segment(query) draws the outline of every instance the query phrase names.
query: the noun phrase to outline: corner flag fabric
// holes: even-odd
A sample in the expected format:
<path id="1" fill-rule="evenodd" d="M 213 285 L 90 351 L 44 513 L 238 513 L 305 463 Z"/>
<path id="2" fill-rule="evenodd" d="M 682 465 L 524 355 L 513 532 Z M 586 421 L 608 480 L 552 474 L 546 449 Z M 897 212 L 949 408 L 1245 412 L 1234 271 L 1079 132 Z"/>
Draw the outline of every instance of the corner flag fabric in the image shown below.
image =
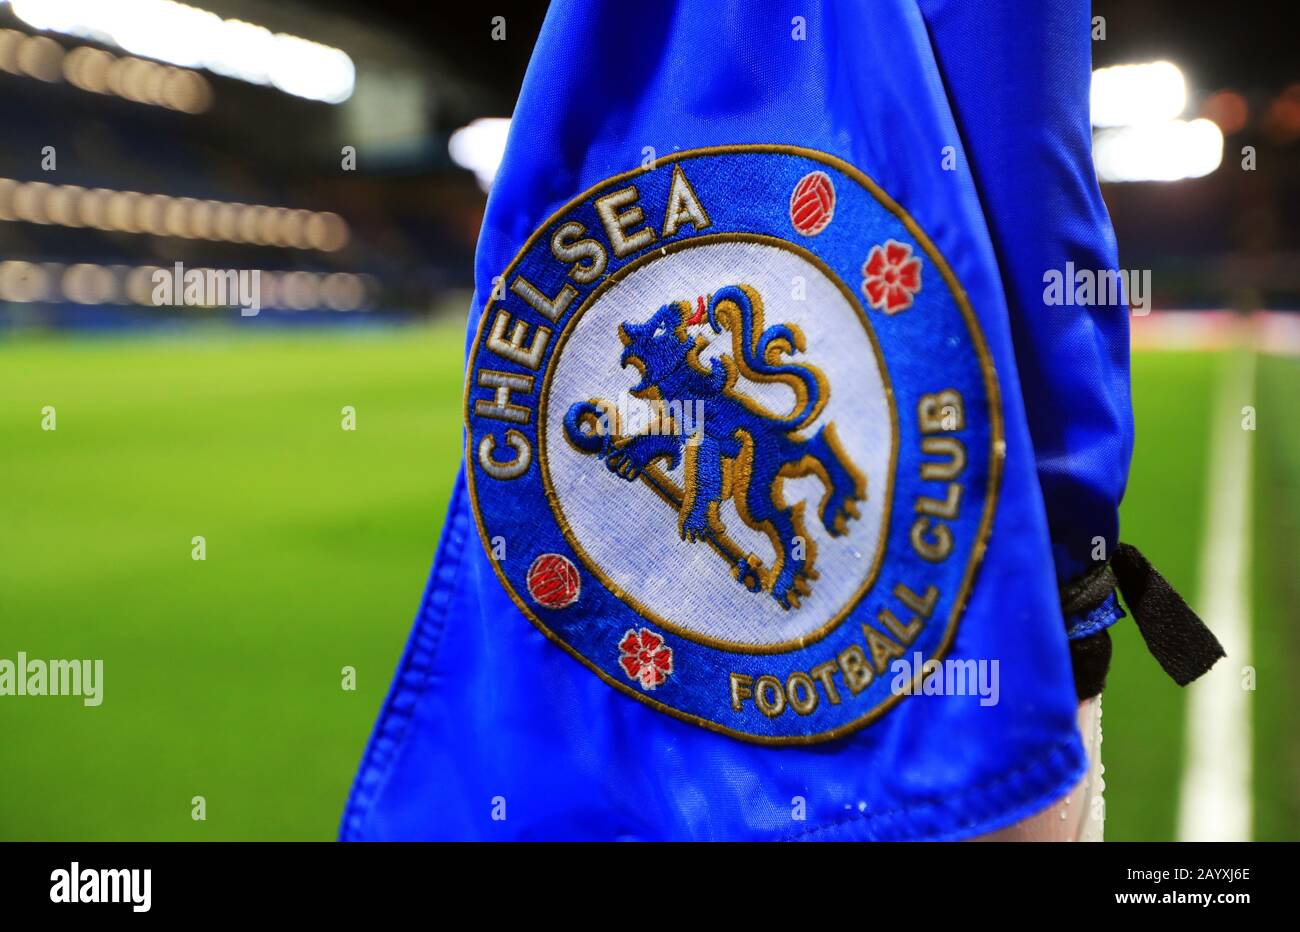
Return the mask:
<path id="1" fill-rule="evenodd" d="M 465 373 L 465 456 L 424 600 L 342 820 L 343 839 L 932 839 L 970 837 L 1020 820 L 1065 794 L 1085 769 L 1059 585 L 1088 569 L 1094 537 L 1113 548 L 1130 444 L 1125 309 L 1044 306 L 1044 272 L 1064 267 L 1113 268 L 1113 241 L 1089 161 L 1087 5 L 1069 0 L 1030 10 L 906 0 L 624 4 L 560 0 L 551 6 L 520 95 L 479 241 Z M 1089 623 L 1102 628 L 1119 615 L 1112 597 Z"/>

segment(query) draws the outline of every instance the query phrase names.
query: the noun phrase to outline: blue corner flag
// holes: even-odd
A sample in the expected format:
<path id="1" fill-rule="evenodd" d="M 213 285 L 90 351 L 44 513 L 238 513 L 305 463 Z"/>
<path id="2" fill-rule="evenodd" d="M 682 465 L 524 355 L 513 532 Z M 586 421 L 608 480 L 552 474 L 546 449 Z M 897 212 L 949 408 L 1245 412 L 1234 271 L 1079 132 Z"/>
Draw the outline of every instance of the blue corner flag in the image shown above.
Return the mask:
<path id="1" fill-rule="evenodd" d="M 1043 289 L 1052 269 L 1115 267 L 1113 238 L 1092 170 L 1088 113 L 1089 7 L 1079 0 L 1009 3 L 676 0 L 657 4 L 556 0 L 539 36 L 485 214 L 466 346 L 464 458 L 425 597 L 343 817 L 342 839 L 948 839 L 984 834 L 1040 811 L 1075 785 L 1085 767 L 1059 586 L 1092 566 L 1098 541 L 1112 549 L 1131 445 L 1126 308 L 1051 304 Z M 1102 628 L 1120 615 L 1112 596 L 1089 624 Z"/>

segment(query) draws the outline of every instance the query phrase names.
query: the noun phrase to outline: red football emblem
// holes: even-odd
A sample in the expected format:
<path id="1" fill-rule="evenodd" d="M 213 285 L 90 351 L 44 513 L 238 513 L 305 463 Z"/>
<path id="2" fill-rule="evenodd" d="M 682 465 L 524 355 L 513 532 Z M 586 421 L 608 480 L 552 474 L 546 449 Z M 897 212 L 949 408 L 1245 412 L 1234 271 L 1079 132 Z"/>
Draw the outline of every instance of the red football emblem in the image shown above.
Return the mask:
<path id="1" fill-rule="evenodd" d="M 830 223 L 834 215 L 835 193 L 831 179 L 824 171 L 814 171 L 804 176 L 795 187 L 791 196 L 789 210 L 791 222 L 797 231 L 806 236 L 813 236 L 823 231 Z"/>
<path id="2" fill-rule="evenodd" d="M 572 562 L 560 554 L 549 553 L 539 556 L 530 566 L 527 576 L 527 585 L 530 596 L 540 605 L 547 608 L 556 609 L 567 607 L 577 600 L 580 590 L 580 581 L 578 571 Z"/>

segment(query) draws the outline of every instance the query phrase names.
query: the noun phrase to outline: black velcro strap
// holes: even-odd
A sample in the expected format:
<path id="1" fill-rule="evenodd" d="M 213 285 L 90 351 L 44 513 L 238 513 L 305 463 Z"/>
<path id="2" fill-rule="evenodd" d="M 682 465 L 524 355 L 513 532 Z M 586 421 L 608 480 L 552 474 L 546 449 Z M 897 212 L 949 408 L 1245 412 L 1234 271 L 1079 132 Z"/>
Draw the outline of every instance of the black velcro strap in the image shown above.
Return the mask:
<path id="1" fill-rule="evenodd" d="M 1104 629 L 1093 634 L 1069 642 L 1074 680 L 1077 698 L 1081 701 L 1089 699 L 1102 693 L 1111 661 L 1112 643 L 1109 631 Z"/>
<path id="2" fill-rule="evenodd" d="M 1111 596 L 1117 586 L 1149 650 L 1165 671 L 1181 686 L 1185 686 L 1209 670 L 1225 653 L 1218 640 L 1173 588 L 1134 546 L 1120 543 L 1111 561 L 1097 566 L 1061 590 L 1062 611 L 1067 618 L 1085 616 Z M 1069 641 L 1076 689 L 1080 701 L 1098 695 L 1104 687 L 1112 652 L 1112 645 L 1108 630 Z"/>
<path id="3" fill-rule="evenodd" d="M 1102 563 L 1091 569 L 1088 573 L 1066 586 L 1061 593 L 1062 612 L 1067 617 L 1084 615 L 1106 600 L 1116 588 L 1116 578 L 1109 563 Z"/>
<path id="4" fill-rule="evenodd" d="M 1225 653 L 1218 640 L 1173 588 L 1135 547 L 1120 543 L 1110 564 L 1121 593 L 1149 650 L 1165 671 L 1181 686 L 1185 686 L 1209 670 Z"/>

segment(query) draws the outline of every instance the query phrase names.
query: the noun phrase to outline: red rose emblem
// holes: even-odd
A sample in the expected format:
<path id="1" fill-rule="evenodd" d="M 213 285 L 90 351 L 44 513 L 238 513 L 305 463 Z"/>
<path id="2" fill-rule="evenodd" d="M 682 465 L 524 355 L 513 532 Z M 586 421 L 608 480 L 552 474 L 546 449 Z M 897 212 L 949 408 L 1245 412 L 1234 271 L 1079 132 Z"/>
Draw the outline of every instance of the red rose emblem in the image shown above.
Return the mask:
<path id="1" fill-rule="evenodd" d="M 663 638 L 648 629 L 642 628 L 639 633 L 629 628 L 619 646 L 621 653 L 619 661 L 629 678 L 638 681 L 643 690 L 649 691 L 664 683 L 673 670 L 672 650 L 665 645 Z"/>
<path id="2" fill-rule="evenodd" d="M 871 306 L 888 314 L 897 313 L 911 306 L 915 295 L 921 290 L 921 259 L 912 256 L 911 246 L 890 239 L 883 245 L 874 246 L 862 268 L 864 278 L 862 288 Z"/>

